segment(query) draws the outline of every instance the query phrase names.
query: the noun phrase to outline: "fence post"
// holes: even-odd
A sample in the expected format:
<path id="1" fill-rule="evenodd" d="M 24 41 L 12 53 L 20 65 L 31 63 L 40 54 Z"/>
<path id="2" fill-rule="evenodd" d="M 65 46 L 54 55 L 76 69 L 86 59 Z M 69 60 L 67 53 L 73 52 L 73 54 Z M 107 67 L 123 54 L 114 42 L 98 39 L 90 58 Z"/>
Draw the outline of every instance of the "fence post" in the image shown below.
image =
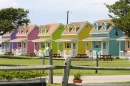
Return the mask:
<path id="1" fill-rule="evenodd" d="M 49 73 L 49 78 L 48 82 L 49 84 L 53 84 L 53 69 L 50 69 L 48 75 Z M 50 49 L 49 52 L 49 65 L 53 65 L 53 60 L 52 53 L 52 49 Z"/>
<path id="2" fill-rule="evenodd" d="M 98 67 L 98 53 L 96 51 L 96 67 Z M 96 68 L 95 73 L 98 73 L 98 70 Z"/>
<path id="3" fill-rule="evenodd" d="M 45 64 L 45 55 L 43 53 L 43 60 L 42 58 L 43 62 L 42 60 L 44 66 Z M 44 68 L 42 71 L 43 75 L 44 73 Z"/>
<path id="4" fill-rule="evenodd" d="M 71 62 L 71 57 L 67 57 L 65 60 L 65 64 L 66 66 L 63 70 L 63 75 L 62 82 L 62 86 L 67 86 L 68 85 L 69 75 Z"/>

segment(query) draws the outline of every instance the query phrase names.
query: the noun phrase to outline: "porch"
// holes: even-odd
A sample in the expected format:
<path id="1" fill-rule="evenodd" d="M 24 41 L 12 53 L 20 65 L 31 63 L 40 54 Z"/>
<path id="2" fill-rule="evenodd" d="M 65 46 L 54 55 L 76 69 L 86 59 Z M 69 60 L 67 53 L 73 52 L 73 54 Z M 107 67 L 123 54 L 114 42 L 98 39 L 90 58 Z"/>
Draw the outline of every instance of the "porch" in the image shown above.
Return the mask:
<path id="1" fill-rule="evenodd" d="M 60 54 L 63 58 L 67 58 L 67 57 L 74 57 L 77 56 L 77 52 L 79 51 L 77 50 L 78 48 L 77 48 L 77 42 L 78 42 L 78 39 L 77 38 L 61 38 L 61 39 L 57 39 L 57 40 L 55 40 L 55 42 L 58 42 L 58 54 Z M 61 48 L 61 45 L 62 45 L 62 48 Z M 61 44 L 62 43 L 62 44 Z"/>
<path id="2" fill-rule="evenodd" d="M 45 56 L 49 56 L 49 51 L 45 48 L 47 48 L 51 49 L 52 43 L 52 39 L 50 38 L 38 38 L 40 39 L 36 39 L 31 42 L 34 42 L 34 52 L 37 56 L 41 57 Z M 39 43 L 37 47 L 36 44 L 36 43 Z"/>
<path id="3" fill-rule="evenodd" d="M 106 50 L 101 50 L 98 52 L 95 50 L 86 50 L 86 53 L 89 58 L 97 59 L 96 58 L 98 54 L 98 56 L 103 55 L 108 55 L 108 51 L 105 49 Z"/>
<path id="4" fill-rule="evenodd" d="M 130 51 L 124 50 L 119 52 L 119 57 L 122 58 L 130 59 Z"/>
<path id="5" fill-rule="evenodd" d="M 18 38 L 10 41 L 11 42 L 16 42 L 17 44 L 17 48 L 15 49 L 13 49 L 13 43 L 12 46 L 12 53 L 17 56 L 24 55 L 28 54 L 27 53 L 27 39 L 25 38 Z"/>

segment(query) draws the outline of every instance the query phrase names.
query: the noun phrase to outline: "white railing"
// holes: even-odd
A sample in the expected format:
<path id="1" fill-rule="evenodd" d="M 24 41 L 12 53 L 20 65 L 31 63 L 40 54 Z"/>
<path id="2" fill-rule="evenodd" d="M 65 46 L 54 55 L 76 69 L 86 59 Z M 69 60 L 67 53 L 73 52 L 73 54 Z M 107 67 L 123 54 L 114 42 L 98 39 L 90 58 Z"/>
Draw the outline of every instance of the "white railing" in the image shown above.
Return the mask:
<path id="1" fill-rule="evenodd" d="M 119 57 L 122 58 L 130 59 L 130 51 L 120 51 L 119 53 Z"/>
<path id="2" fill-rule="evenodd" d="M 40 50 L 38 52 L 38 56 L 41 57 L 43 57 L 45 53 L 44 51 Z"/>
<path id="3" fill-rule="evenodd" d="M 0 54 L 5 54 L 5 49 L 0 49 Z"/>
<path id="4" fill-rule="evenodd" d="M 86 54 L 89 58 L 92 57 L 93 57 L 92 50 L 86 50 Z"/>
<path id="5" fill-rule="evenodd" d="M 59 50 L 58 49 L 58 54 L 61 56 L 63 56 L 63 51 Z"/>
<path id="6" fill-rule="evenodd" d="M 38 50 L 34 50 L 34 53 L 37 55 L 35 56 L 39 56 L 39 51 Z"/>
<path id="7" fill-rule="evenodd" d="M 16 55 L 18 56 L 22 55 L 22 49 L 16 49 Z"/>
<path id="8" fill-rule="evenodd" d="M 16 49 L 12 49 L 12 52 L 15 56 L 16 54 Z"/>

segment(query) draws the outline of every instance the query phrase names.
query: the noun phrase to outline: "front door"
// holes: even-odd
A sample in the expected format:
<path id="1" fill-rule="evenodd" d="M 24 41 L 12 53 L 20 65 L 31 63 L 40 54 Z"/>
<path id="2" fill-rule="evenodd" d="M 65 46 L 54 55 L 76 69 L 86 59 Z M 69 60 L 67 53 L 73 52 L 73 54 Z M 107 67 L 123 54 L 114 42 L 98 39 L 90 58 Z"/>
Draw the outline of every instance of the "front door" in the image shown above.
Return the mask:
<path id="1" fill-rule="evenodd" d="M 10 43 L 9 42 L 5 42 L 5 51 L 8 52 L 10 51 Z"/>
<path id="2" fill-rule="evenodd" d="M 76 56 L 77 52 L 76 45 L 76 43 L 71 44 L 73 45 L 72 49 L 73 48 L 72 50 L 73 56 Z"/>
<path id="3" fill-rule="evenodd" d="M 107 54 L 107 44 L 105 40 L 103 43 L 103 52 L 102 50 L 104 56 L 105 55 Z"/>
<path id="4" fill-rule="evenodd" d="M 27 51 L 26 48 L 26 42 L 24 42 L 23 45 L 23 54 L 25 55 Z"/>

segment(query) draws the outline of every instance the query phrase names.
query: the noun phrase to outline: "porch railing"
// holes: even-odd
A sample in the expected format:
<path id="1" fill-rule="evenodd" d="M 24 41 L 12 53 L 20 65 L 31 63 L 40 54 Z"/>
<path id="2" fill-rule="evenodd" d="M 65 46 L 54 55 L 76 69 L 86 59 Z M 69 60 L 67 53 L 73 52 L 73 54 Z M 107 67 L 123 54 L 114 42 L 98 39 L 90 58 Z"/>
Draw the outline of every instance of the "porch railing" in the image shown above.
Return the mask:
<path id="1" fill-rule="evenodd" d="M 119 53 L 119 57 L 122 58 L 130 59 L 130 51 L 120 51 Z"/>

